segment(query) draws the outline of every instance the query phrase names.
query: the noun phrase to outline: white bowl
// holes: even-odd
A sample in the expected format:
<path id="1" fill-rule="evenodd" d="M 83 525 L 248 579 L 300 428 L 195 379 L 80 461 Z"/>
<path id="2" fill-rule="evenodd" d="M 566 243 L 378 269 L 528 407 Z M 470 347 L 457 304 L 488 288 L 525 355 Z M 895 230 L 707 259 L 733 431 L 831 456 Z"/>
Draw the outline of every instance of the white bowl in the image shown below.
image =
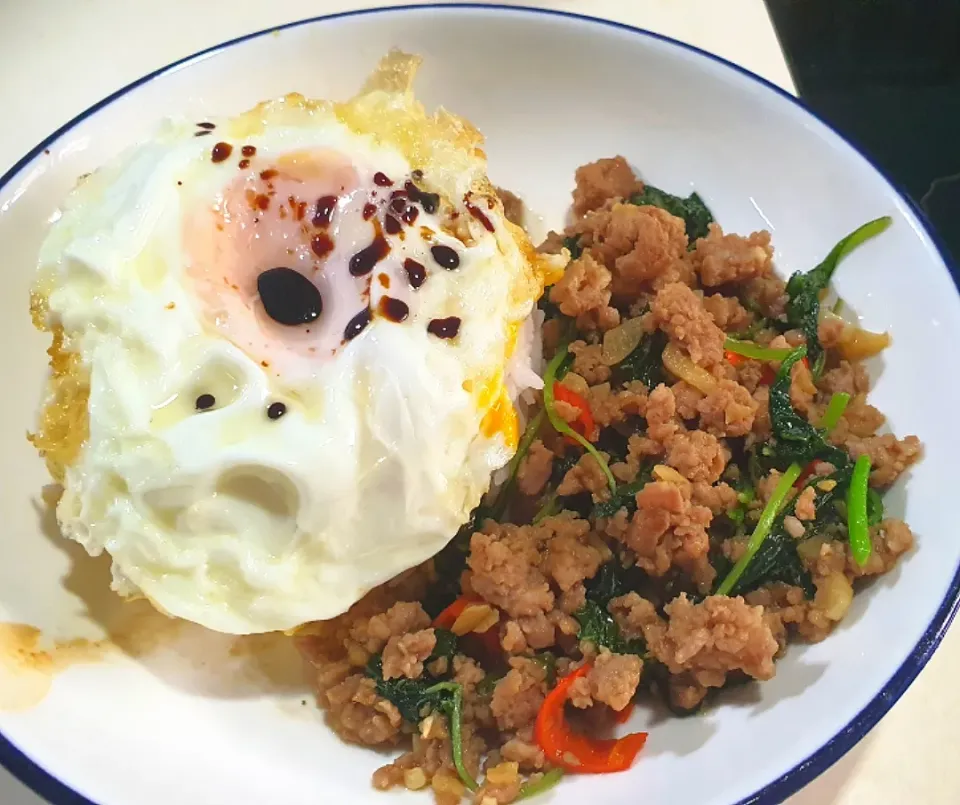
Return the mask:
<path id="1" fill-rule="evenodd" d="M 549 227 L 562 224 L 576 166 L 602 156 L 624 153 L 650 182 L 677 193 L 700 192 L 728 231 L 772 230 L 780 272 L 811 268 L 845 232 L 872 218 L 891 214 L 895 226 L 845 261 L 836 279 L 840 295 L 862 314 L 866 327 L 895 335 L 873 398 L 900 434 L 917 433 L 927 445 L 926 459 L 888 497 L 888 509 L 913 525 L 920 545 L 898 569 L 857 597 L 850 615 L 832 637 L 817 646 L 791 648 L 772 682 L 746 687 L 697 718 L 668 720 L 637 713 L 632 726 L 648 725 L 651 739 L 630 773 L 568 779 L 548 797 L 558 805 L 586 802 L 711 805 L 781 801 L 846 752 L 902 694 L 937 645 L 957 605 L 960 557 L 951 511 L 960 434 L 950 415 L 960 407 L 960 385 L 947 351 L 960 342 L 960 304 L 943 257 L 911 206 L 864 158 L 792 98 L 758 78 L 703 52 L 636 29 L 567 14 L 518 9 L 466 7 L 386 9 L 317 19 L 238 39 L 146 77 L 106 99 L 49 137 L 0 180 L 0 241 L 7 280 L 0 334 L 7 345 L 6 393 L 0 396 L 2 546 L 6 559 L 0 566 L 0 621 L 34 624 L 54 637 L 98 636 L 106 622 L 133 657 L 118 653 L 58 650 L 50 667 L 25 677 L 9 670 L 10 630 L 0 630 L 0 699 L 6 707 L 31 694 L 38 703 L 20 712 L 0 711 L 0 761 L 54 804 L 97 802 L 101 805 L 386 803 L 368 781 L 384 756 L 342 744 L 321 722 L 288 644 L 278 641 L 237 641 L 189 627 L 164 630 L 146 647 L 130 636 L 160 622 L 122 607 L 120 627 L 104 567 L 57 537 L 37 502 L 46 472 L 24 438 L 40 396 L 46 339 L 30 329 L 26 303 L 37 250 L 51 215 L 77 178 L 150 130 L 164 114 L 238 113 L 263 98 L 294 90 L 321 97 L 349 95 L 384 52 L 395 45 L 425 56 L 419 95 L 468 116 L 487 136 L 493 180 L 520 193 Z M 399 794 L 391 802 L 429 802 L 425 795 Z"/>

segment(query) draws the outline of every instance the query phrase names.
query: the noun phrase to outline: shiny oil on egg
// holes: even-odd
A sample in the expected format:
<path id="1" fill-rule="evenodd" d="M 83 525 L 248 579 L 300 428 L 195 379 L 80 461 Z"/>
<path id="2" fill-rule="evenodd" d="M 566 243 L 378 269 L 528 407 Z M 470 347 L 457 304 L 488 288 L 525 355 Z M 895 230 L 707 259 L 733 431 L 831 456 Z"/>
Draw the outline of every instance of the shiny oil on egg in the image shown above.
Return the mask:
<path id="1" fill-rule="evenodd" d="M 508 221 L 487 176 L 481 136 L 469 123 L 443 110 L 427 115 L 410 90 L 420 60 L 396 51 L 386 57 L 360 93 L 347 103 L 311 101 L 296 95 L 265 103 L 236 118 L 172 124 L 79 182 L 44 242 L 32 308 L 36 324 L 52 333 L 50 390 L 33 439 L 63 492 L 56 512 L 63 531 L 93 554 L 111 554 L 115 588 L 124 595 L 144 595 L 163 611 L 227 633 L 278 631 L 340 614 L 372 588 L 435 554 L 468 518 L 518 444 L 517 393 L 538 383 L 526 352 L 535 300 L 562 269 L 562 257 L 538 255 L 523 232 Z"/>

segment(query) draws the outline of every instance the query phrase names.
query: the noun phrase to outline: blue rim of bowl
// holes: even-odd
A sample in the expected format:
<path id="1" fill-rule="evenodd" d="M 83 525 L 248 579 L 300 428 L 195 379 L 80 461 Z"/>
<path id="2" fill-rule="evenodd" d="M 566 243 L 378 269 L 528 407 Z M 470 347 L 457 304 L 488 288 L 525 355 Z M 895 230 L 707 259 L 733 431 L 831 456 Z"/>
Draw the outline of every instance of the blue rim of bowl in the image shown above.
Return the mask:
<path id="1" fill-rule="evenodd" d="M 910 210 L 934 246 L 956 285 L 960 276 L 947 251 L 924 212 L 867 156 L 797 98 L 771 82 L 732 62 L 700 48 L 660 34 L 622 23 L 571 12 L 521 6 L 478 3 L 436 3 L 420 5 L 403 5 L 350 11 L 314 17 L 247 34 L 198 52 L 150 73 L 107 96 L 52 133 L 10 168 L 0 179 L 0 191 L 25 167 L 69 130 L 114 101 L 154 79 L 244 42 L 277 32 L 331 20 L 387 13 L 460 10 L 492 11 L 563 18 L 621 30 L 666 43 L 700 55 L 762 85 L 817 120 L 864 159 L 888 184 Z M 821 747 L 793 768 L 735 805 L 775 805 L 782 802 L 829 768 L 858 743 L 900 698 L 928 661 L 944 636 L 960 605 L 960 570 L 959 566 L 944 599 L 920 640 L 900 667 L 875 696 L 845 727 Z M 53 805 L 97 805 L 93 801 L 70 788 L 31 759 L 0 732 L 0 763 L 24 784 Z"/>

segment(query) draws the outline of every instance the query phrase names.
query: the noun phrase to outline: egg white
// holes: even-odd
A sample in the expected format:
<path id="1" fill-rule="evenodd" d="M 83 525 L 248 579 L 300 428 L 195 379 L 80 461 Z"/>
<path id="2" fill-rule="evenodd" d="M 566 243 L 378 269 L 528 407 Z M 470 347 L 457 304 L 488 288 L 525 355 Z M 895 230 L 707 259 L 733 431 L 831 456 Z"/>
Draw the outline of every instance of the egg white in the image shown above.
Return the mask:
<path id="1" fill-rule="evenodd" d="M 144 594 L 161 610 L 219 631 L 242 634 L 286 629 L 342 613 L 368 590 L 435 554 L 466 520 L 517 445 L 517 424 L 508 375 L 516 375 L 518 333 L 562 258 L 537 256 L 523 233 L 507 221 L 486 176 L 480 135 L 467 123 L 443 111 L 427 115 L 409 90 L 419 60 L 391 53 L 358 96 L 344 105 L 290 97 L 261 105 L 236 119 L 215 121 L 212 136 L 197 136 L 195 123 L 175 122 L 83 180 L 70 196 L 41 250 L 34 313 L 39 325 L 54 332 L 51 390 L 34 439 L 64 491 L 56 512 L 63 531 L 94 555 L 106 550 L 113 559 L 115 589 L 127 595 Z M 374 171 L 402 178 L 422 170 L 424 186 L 442 197 L 441 210 L 417 220 L 432 233 L 394 244 L 394 262 L 408 252 L 426 261 L 429 244 L 451 244 L 462 257 L 457 271 L 433 270 L 421 289 L 403 289 L 411 314 L 399 323 L 377 316 L 360 336 L 315 359 L 282 348 L 267 361 L 258 347 L 199 303 L 183 221 L 217 208 L 238 172 L 238 153 L 224 162 L 211 161 L 211 146 L 221 141 L 255 148 L 254 172 L 294 154 L 326 149 L 348 156 L 363 189 L 374 189 Z M 361 247 L 367 230 L 345 212 L 334 263 Z M 463 321 L 457 338 L 445 341 L 428 332 L 427 323 L 449 315 Z M 211 410 L 197 411 L 195 400 L 206 392 L 218 400 Z M 286 414 L 273 420 L 264 413 L 277 400 L 286 406 Z M 465 206 L 480 199 L 488 226 Z"/>

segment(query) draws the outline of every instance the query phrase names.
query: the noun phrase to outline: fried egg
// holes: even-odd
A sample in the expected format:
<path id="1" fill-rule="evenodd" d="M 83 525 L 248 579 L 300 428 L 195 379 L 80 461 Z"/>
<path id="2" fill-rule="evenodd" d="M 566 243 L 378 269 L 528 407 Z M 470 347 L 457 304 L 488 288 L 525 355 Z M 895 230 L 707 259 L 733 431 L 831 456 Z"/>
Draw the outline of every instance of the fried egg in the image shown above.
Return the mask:
<path id="1" fill-rule="evenodd" d="M 167 122 L 156 135 L 83 179 L 65 202 L 42 247 L 32 308 L 36 325 L 52 332 L 50 389 L 33 440 L 63 491 L 56 511 L 63 533 L 94 553 L 112 556 L 114 588 L 126 596 L 144 595 L 160 610 L 224 633 L 279 631 L 340 614 L 372 588 L 435 554 L 456 532 L 489 489 L 491 475 L 509 461 L 519 441 L 515 394 L 538 383 L 529 361 L 530 316 L 544 287 L 562 271 L 562 257 L 538 255 L 522 231 L 508 221 L 487 175 L 481 135 L 467 122 L 441 109 L 428 115 L 410 89 L 420 60 L 395 51 L 384 59 L 359 94 L 347 102 L 312 101 L 293 93 L 230 119 Z"/>

